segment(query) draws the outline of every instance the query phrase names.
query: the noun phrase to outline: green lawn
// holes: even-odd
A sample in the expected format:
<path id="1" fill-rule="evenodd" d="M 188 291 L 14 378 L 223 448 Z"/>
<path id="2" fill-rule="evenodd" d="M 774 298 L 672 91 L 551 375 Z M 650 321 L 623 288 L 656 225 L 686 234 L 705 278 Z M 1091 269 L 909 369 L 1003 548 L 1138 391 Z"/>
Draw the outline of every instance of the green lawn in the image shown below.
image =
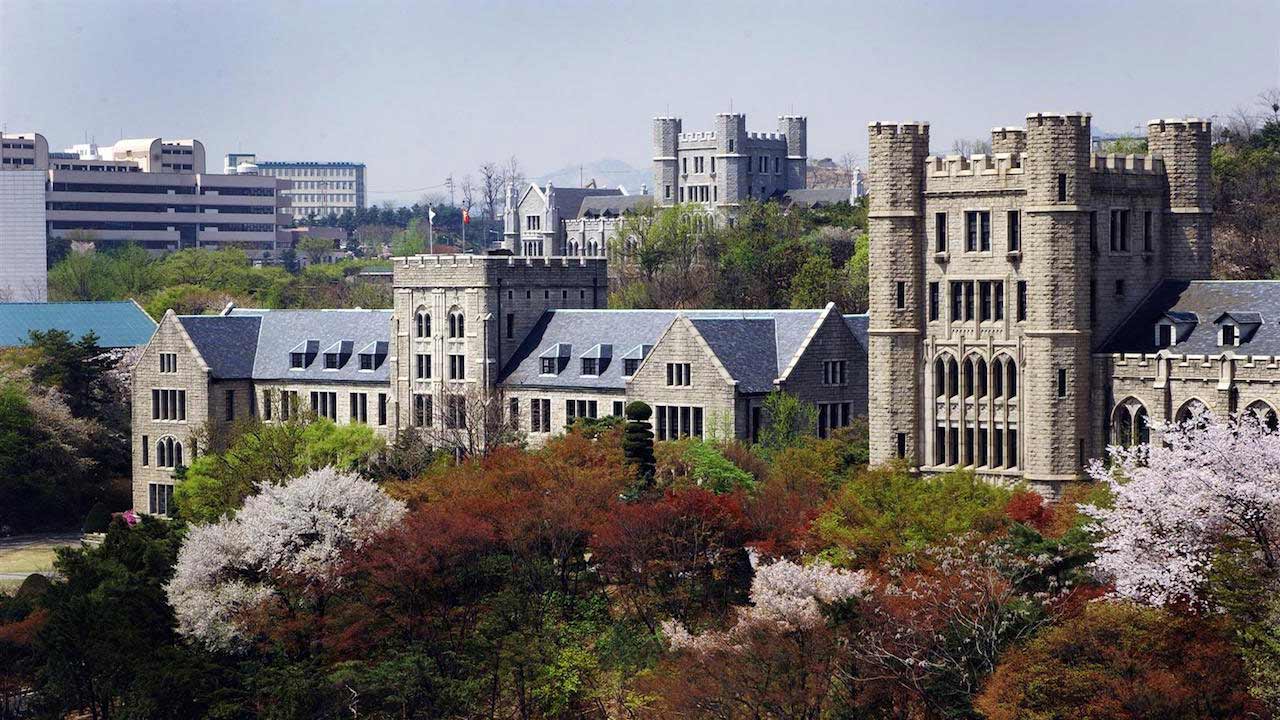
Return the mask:
<path id="1" fill-rule="evenodd" d="M 78 537 L 74 535 L 49 535 L 8 538 L 0 541 L 0 593 L 11 593 L 19 586 L 24 578 L 31 573 L 52 571 L 56 548 L 78 544 Z"/>

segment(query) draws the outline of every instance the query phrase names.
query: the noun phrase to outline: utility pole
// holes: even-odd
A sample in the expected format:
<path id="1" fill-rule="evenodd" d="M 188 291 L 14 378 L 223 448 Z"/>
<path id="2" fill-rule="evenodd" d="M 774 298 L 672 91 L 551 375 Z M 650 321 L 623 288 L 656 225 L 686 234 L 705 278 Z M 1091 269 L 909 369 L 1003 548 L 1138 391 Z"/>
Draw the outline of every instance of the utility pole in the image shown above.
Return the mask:
<path id="1" fill-rule="evenodd" d="M 450 198 L 450 206 L 453 207 L 454 205 L 454 184 L 453 179 L 451 174 L 446 179 L 445 184 L 448 189 Z"/>

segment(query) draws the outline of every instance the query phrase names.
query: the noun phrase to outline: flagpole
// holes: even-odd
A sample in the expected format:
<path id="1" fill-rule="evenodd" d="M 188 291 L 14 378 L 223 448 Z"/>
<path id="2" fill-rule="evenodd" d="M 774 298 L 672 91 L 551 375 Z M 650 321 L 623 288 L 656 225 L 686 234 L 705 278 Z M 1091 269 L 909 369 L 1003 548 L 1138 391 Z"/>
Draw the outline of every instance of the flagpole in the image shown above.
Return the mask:
<path id="1" fill-rule="evenodd" d="M 434 254 L 433 223 L 434 212 L 428 204 L 428 227 L 429 249 L 429 254 Z"/>

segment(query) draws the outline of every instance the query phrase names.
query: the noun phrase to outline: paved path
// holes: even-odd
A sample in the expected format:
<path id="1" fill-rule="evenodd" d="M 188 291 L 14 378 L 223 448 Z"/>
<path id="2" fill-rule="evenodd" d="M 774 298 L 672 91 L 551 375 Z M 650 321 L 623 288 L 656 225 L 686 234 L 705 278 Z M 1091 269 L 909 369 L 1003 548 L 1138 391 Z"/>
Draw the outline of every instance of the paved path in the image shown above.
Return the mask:
<path id="1" fill-rule="evenodd" d="M 39 545 L 77 545 L 82 537 L 82 533 L 49 533 L 43 534 L 18 535 L 0 539 L 0 551 L 11 550 L 17 550 Z"/>

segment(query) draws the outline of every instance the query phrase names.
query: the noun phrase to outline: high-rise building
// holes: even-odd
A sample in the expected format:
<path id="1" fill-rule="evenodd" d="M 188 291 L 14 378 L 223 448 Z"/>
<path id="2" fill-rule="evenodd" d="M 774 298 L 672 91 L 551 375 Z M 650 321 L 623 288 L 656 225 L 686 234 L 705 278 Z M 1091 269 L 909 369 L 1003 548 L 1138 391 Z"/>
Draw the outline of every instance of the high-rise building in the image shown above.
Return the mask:
<path id="1" fill-rule="evenodd" d="M 47 299 L 45 176 L 48 166 L 48 151 L 46 139 L 37 133 L 0 133 L 0 301 L 43 301 Z"/>
<path id="2" fill-rule="evenodd" d="M 38 143 L 7 139 L 4 145 L 33 144 L 35 149 L 6 148 L 4 152 L 26 152 L 32 163 L 20 166 L 38 169 L 40 204 L 40 262 L 43 267 L 45 236 L 57 238 L 75 237 L 105 244 L 131 242 L 155 253 L 195 247 L 243 249 L 252 259 L 270 260 L 289 245 L 280 230 L 292 222 L 283 193 L 289 183 L 268 177 L 207 174 L 204 147 L 198 140 L 126 139 L 109 146 L 86 144 L 50 154 L 42 137 Z"/>
<path id="3" fill-rule="evenodd" d="M 279 161 L 258 160 L 254 153 L 231 153 L 225 157 L 225 171 L 227 175 L 252 173 L 292 181 L 292 188 L 286 192 L 291 201 L 290 212 L 297 221 L 312 217 L 322 217 L 366 207 L 366 167 L 363 163 L 341 162 Z"/>

